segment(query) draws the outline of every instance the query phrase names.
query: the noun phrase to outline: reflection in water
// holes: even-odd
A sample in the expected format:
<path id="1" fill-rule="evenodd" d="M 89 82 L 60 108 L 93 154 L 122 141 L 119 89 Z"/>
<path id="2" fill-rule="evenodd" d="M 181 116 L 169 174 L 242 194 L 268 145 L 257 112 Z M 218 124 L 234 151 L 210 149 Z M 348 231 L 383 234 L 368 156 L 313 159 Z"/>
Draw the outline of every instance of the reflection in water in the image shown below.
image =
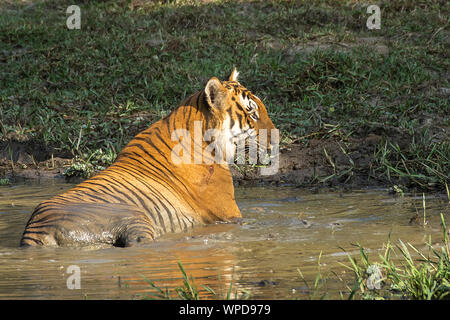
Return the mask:
<path id="1" fill-rule="evenodd" d="M 193 276 L 198 289 L 202 292 L 201 283 L 225 294 L 232 279 L 234 289 L 251 291 L 251 298 L 276 299 L 306 298 L 310 293 L 298 274 L 297 267 L 311 285 L 319 270 L 323 273 L 332 270 L 340 277 L 352 279 L 353 275 L 339 264 L 349 262 L 344 251 L 357 254 L 356 242 L 368 249 L 369 254 L 375 261 L 390 233 L 392 241 L 400 239 L 421 248 L 431 234 L 434 243 L 442 241 L 439 213 L 446 209 L 446 199 L 431 195 L 426 198 L 428 227 L 410 224 L 410 218 L 418 212 L 422 217 L 422 196 L 395 197 L 382 190 L 378 190 L 344 193 L 323 191 L 318 193 L 292 188 L 269 187 L 240 188 L 236 189 L 236 197 L 244 217 L 241 224 L 220 224 L 200 227 L 185 233 L 165 235 L 149 246 L 136 248 L 18 248 L 23 229 L 34 207 L 42 201 L 73 186 L 60 181 L 52 181 L 43 183 L 21 184 L 0 187 L 0 299 L 24 298 L 39 299 L 129 299 L 152 292 L 144 277 L 151 280 L 161 288 L 173 288 L 182 284 L 182 276 L 176 262 L 182 262 L 187 274 Z M 81 290 L 68 290 L 66 282 L 68 277 L 67 268 L 72 264 L 80 267 Z M 329 298 L 339 298 L 339 290 L 345 290 L 343 284 L 334 276 L 326 284 Z"/>

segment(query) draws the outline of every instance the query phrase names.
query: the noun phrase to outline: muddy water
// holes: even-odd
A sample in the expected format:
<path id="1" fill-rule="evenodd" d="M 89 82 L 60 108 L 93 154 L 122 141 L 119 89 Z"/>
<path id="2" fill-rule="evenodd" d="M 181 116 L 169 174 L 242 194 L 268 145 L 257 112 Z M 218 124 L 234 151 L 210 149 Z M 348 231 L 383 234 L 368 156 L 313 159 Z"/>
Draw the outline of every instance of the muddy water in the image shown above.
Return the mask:
<path id="1" fill-rule="evenodd" d="M 431 237 L 433 244 L 442 240 L 439 213 L 448 211 L 448 201 L 443 197 L 429 195 L 426 199 L 426 216 L 428 223 L 426 227 L 408 223 L 417 211 L 423 220 L 422 195 L 406 195 L 402 197 L 394 197 L 385 190 L 369 190 L 346 193 L 327 191 L 314 192 L 292 188 L 269 187 L 240 188 L 236 189 L 236 197 L 244 217 L 242 224 L 221 224 L 198 228 L 187 233 L 167 235 L 148 247 L 134 248 L 100 248 L 95 249 L 57 248 L 22 249 L 18 247 L 22 231 L 34 207 L 40 202 L 73 186 L 59 181 L 39 183 L 23 183 L 0 187 L 0 299 L 131 299 L 154 292 L 143 279 L 146 277 L 162 288 L 178 286 L 183 282 L 176 262 L 181 261 L 189 275 L 194 276 L 198 289 L 203 284 L 225 294 L 232 278 L 234 287 L 238 292 L 249 291 L 253 299 L 302 299 L 311 297 L 312 292 L 300 277 L 297 268 L 301 270 L 308 284 L 312 287 L 319 270 L 325 276 L 331 270 L 335 271 L 324 284 L 327 294 L 326 298 L 340 298 L 339 291 L 346 291 L 344 281 L 353 279 L 352 273 L 344 268 L 339 262 L 348 264 L 347 252 L 357 257 L 358 251 L 354 244 L 359 243 L 368 250 L 370 258 L 376 261 L 389 234 L 393 242 L 398 238 L 420 247 Z M 67 282 L 72 274 L 66 272 L 71 265 L 79 266 L 81 289 L 69 289 Z"/>

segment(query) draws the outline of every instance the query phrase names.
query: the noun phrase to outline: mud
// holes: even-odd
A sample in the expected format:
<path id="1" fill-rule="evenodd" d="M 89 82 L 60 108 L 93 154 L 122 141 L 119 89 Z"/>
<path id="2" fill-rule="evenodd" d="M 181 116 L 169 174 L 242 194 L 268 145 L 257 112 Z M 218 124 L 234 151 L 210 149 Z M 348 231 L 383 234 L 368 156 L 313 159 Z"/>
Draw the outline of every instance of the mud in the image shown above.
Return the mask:
<path id="1" fill-rule="evenodd" d="M 376 177 L 371 174 L 375 165 L 373 161 L 375 151 L 382 139 L 380 135 L 370 134 L 364 138 L 349 138 L 346 142 L 332 137 L 325 139 L 311 139 L 306 143 L 299 142 L 281 148 L 278 174 L 270 176 L 260 176 L 257 171 L 250 168 L 232 168 L 233 175 L 240 185 L 245 185 L 258 183 L 268 183 L 280 185 L 292 185 L 300 187 L 304 186 L 327 185 L 325 186 L 344 185 L 353 187 L 372 185 L 384 185 L 388 182 Z"/>
<path id="2" fill-rule="evenodd" d="M 382 140 L 381 134 L 371 133 L 359 138 L 352 138 L 342 139 L 342 137 L 312 138 L 280 146 L 279 170 L 275 175 L 267 176 L 261 176 L 257 167 L 248 165 L 240 166 L 230 166 L 236 185 L 251 185 L 266 184 L 304 186 L 327 186 L 342 185 L 350 187 L 389 185 L 387 180 L 373 175 L 375 165 L 374 161 L 374 153 Z M 14 138 L 4 141 L 0 141 L 0 177 L 5 177 L 9 179 L 65 179 L 64 173 L 71 165 L 72 159 L 52 152 L 50 148 L 44 147 L 36 141 L 21 141 Z M 409 143 L 408 138 L 399 136 L 397 140 L 400 145 Z"/>

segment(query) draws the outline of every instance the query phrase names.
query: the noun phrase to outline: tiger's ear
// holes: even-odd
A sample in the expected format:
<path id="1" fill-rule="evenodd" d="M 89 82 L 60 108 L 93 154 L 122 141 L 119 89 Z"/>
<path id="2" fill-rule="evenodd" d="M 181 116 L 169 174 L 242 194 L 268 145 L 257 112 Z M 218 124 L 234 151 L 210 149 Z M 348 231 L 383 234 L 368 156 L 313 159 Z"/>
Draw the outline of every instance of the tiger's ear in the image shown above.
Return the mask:
<path id="1" fill-rule="evenodd" d="M 228 81 L 236 81 L 236 82 L 238 81 L 238 77 L 239 73 L 236 68 L 235 66 L 232 72 L 229 76 Z"/>
<path id="2" fill-rule="evenodd" d="M 222 108 L 223 105 L 227 94 L 226 90 L 221 83 L 215 76 L 208 81 L 204 90 L 206 96 L 206 100 L 209 106 L 213 108 Z"/>

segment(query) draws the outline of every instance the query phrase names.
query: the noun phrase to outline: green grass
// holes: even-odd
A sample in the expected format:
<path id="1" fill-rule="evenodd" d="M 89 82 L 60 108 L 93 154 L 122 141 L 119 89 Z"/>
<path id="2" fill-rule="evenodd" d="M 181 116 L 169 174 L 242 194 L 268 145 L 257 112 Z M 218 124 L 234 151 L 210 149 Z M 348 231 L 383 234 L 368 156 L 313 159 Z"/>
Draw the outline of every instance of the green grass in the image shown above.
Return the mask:
<path id="1" fill-rule="evenodd" d="M 384 176 L 390 180 L 394 176 L 407 184 L 419 186 L 424 189 L 438 185 L 443 189 L 444 186 L 449 179 L 450 165 L 450 145 L 449 141 L 432 142 L 427 138 L 422 137 L 418 142 L 414 137 L 407 150 L 402 150 L 399 145 L 386 139 L 380 144 L 374 158 L 377 165 L 374 169 L 375 175 L 380 176 Z"/>
<path id="2" fill-rule="evenodd" d="M 436 248 L 431 245 L 431 239 L 428 245 L 429 251 L 424 253 L 409 243 L 405 244 L 400 239 L 395 247 L 391 243 L 390 238 L 388 240 L 384 254 L 379 256 L 380 262 L 370 262 L 367 254 L 362 247 L 358 245 L 360 252 L 360 262 L 348 255 L 351 264 L 348 268 L 354 272 L 355 276 L 355 282 L 348 298 L 351 299 L 359 298 L 366 299 L 381 299 L 402 298 L 418 300 L 450 299 L 450 248 L 448 240 L 448 233 L 443 214 L 441 214 L 442 227 L 443 233 L 443 242 L 440 248 Z M 374 286 L 375 280 L 370 284 L 371 270 L 379 269 L 378 287 Z M 418 256 L 415 259 L 413 255 Z"/>
<path id="3" fill-rule="evenodd" d="M 238 291 L 237 288 L 233 293 L 233 280 L 232 278 L 226 293 L 221 292 L 221 287 L 218 292 L 208 286 L 202 284 L 201 286 L 206 294 L 201 295 L 201 293 L 198 289 L 192 276 L 188 276 L 181 262 L 178 262 L 178 266 L 181 272 L 183 279 L 183 285 L 175 287 L 171 292 L 168 288 L 164 289 L 158 286 L 152 281 L 144 277 L 144 279 L 149 285 L 152 290 L 153 291 L 141 296 L 142 299 L 160 299 L 169 300 L 173 299 L 188 300 L 199 300 L 208 298 L 217 300 L 248 299 L 251 295 L 251 293 L 245 290 Z M 219 276 L 219 283 L 220 281 L 220 274 Z"/>
<path id="4" fill-rule="evenodd" d="M 310 284 L 304 276 L 300 268 L 296 268 L 298 273 L 305 286 L 310 293 L 308 296 L 309 299 L 326 299 L 328 294 L 326 290 L 325 286 L 333 271 L 328 272 L 324 274 L 322 270 L 321 263 L 322 252 L 320 252 L 318 260 L 317 269 L 318 269 L 317 274 L 313 282 Z"/>
<path id="5" fill-rule="evenodd" d="M 442 187 L 449 179 L 449 140 L 442 130 L 449 128 L 448 79 L 448 15 L 450 7 L 446 1 L 379 1 L 382 12 L 382 29 L 369 31 L 365 26 L 367 15 L 365 5 L 348 1 L 317 0 L 313 1 L 214 1 L 204 4 L 200 1 L 83 1 L 80 5 L 82 15 L 81 30 L 68 30 L 65 25 L 66 17 L 65 10 L 73 1 L 48 0 L 32 5 L 13 0 L 0 3 L 0 139 L 21 138 L 34 141 L 48 147 L 49 155 L 70 157 L 85 162 L 100 149 L 109 154 L 116 154 L 134 135 L 171 110 L 187 95 L 201 89 L 210 76 L 225 77 L 235 65 L 240 70 L 242 83 L 264 100 L 276 125 L 282 132 L 283 141 L 309 141 L 300 138 L 333 126 L 338 127 L 343 137 L 358 137 L 373 132 L 384 136 L 386 142 L 374 156 L 374 174 L 389 179 L 408 178 L 408 183 L 421 188 Z M 366 38 L 374 38 L 386 49 L 380 50 Z M 322 49 L 315 51 L 310 48 L 313 43 L 323 45 Z"/>

